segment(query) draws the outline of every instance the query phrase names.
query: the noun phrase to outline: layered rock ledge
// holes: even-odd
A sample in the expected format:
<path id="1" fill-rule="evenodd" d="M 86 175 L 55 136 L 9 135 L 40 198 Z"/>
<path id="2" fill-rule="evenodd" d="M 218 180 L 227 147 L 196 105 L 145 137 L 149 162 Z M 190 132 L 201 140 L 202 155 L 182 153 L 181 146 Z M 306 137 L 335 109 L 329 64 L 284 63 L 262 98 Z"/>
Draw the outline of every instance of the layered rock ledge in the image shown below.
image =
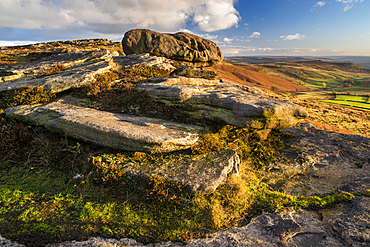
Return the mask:
<path id="1" fill-rule="evenodd" d="M 189 148 L 197 142 L 198 138 L 198 133 L 201 129 L 201 127 L 182 124 L 156 119 L 136 116 L 106 112 L 79 106 L 70 103 L 77 101 L 72 99 L 61 99 L 57 101 L 48 104 L 29 106 L 29 105 L 6 108 L 5 113 L 7 117 L 12 117 L 37 126 L 43 126 L 50 131 L 60 133 L 81 140 L 113 148 L 131 151 L 154 152 L 166 152 Z"/>
<path id="2" fill-rule="evenodd" d="M 232 83 L 197 78 L 177 77 L 166 77 L 162 78 L 152 78 L 148 82 L 138 85 L 138 88 L 145 90 L 153 97 L 158 100 L 170 104 L 179 104 L 185 102 L 189 103 L 193 106 L 195 110 L 187 113 L 193 118 L 232 125 L 239 127 L 250 127 L 258 129 L 281 129 L 288 128 L 294 125 L 302 119 L 306 118 L 308 114 L 303 108 L 290 102 L 266 97 L 262 91 L 256 88 L 244 86 L 238 86 Z"/>
<path id="3" fill-rule="evenodd" d="M 98 51 L 83 51 L 61 54 L 39 61 L 16 67 L 10 70 L 14 75 L 3 77 L 3 81 L 0 85 L 0 91 L 4 91 L 22 87 L 23 86 L 42 86 L 48 91 L 57 93 L 75 87 L 79 87 L 91 82 L 95 81 L 94 75 L 110 71 L 109 70 L 113 67 L 110 62 L 112 59 L 112 54 L 107 50 L 102 50 Z M 55 68 L 57 66 L 62 66 L 66 68 L 58 73 L 39 77 L 37 75 L 42 72 Z"/>

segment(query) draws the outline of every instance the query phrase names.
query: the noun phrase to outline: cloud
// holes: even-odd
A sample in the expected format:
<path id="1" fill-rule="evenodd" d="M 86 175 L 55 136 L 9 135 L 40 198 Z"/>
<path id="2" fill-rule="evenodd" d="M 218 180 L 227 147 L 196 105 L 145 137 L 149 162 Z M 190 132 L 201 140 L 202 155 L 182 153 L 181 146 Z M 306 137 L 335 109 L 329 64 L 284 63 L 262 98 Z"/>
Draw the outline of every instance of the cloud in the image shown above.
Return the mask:
<path id="1" fill-rule="evenodd" d="M 336 2 L 340 2 L 344 4 L 343 11 L 345 12 L 349 10 L 354 7 L 354 5 L 358 3 L 361 3 L 365 0 L 336 0 Z"/>
<path id="2" fill-rule="evenodd" d="M 225 37 L 223 40 L 225 42 L 230 43 L 235 39 L 232 39 Z"/>
<path id="3" fill-rule="evenodd" d="M 252 35 L 249 36 L 249 38 L 260 38 L 261 34 L 260 32 L 253 32 Z"/>
<path id="4" fill-rule="evenodd" d="M 283 40 L 301 40 L 305 38 L 307 36 L 303 35 L 299 34 L 301 33 L 297 33 L 293 35 L 283 35 L 279 37 Z"/>
<path id="5" fill-rule="evenodd" d="M 211 40 L 215 42 L 217 41 L 218 35 L 212 35 L 208 33 L 196 33 L 190 30 L 186 29 L 181 29 L 176 32 L 184 32 L 199 36 L 206 39 Z"/>
<path id="6" fill-rule="evenodd" d="M 93 33 L 110 34 L 120 34 L 125 31 L 132 28 L 148 28 L 160 31 L 172 32 L 185 27 L 187 23 L 192 22 L 196 29 L 202 31 L 210 32 L 237 26 L 240 19 L 238 11 L 234 7 L 234 0 L 109 0 L 5 0 L 0 0 L 0 28 L 30 29 L 35 30 L 45 29 L 54 30 L 61 30 L 70 29 L 88 31 Z"/>
<path id="7" fill-rule="evenodd" d="M 0 47 L 3 46 L 20 46 L 32 44 L 38 43 L 34 41 L 0 41 Z"/>
<path id="8" fill-rule="evenodd" d="M 318 1 L 315 5 L 315 7 L 322 7 L 326 4 L 325 1 Z"/>
<path id="9" fill-rule="evenodd" d="M 319 7 L 319 8 L 324 6 L 326 3 L 325 1 L 319 1 L 313 6 L 314 7 L 310 10 L 313 11 L 317 8 Z"/>

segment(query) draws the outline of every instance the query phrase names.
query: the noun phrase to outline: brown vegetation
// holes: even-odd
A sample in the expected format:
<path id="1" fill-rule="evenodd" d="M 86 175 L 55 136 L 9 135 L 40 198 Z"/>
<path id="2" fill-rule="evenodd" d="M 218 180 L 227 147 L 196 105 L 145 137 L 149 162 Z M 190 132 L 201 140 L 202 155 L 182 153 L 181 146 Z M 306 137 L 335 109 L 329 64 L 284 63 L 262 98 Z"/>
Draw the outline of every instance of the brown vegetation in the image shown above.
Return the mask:
<path id="1" fill-rule="evenodd" d="M 264 74 L 244 68 L 236 66 L 229 64 L 221 64 L 210 68 L 206 68 L 217 72 L 223 79 L 230 81 L 243 85 L 254 86 L 263 89 L 271 90 L 272 88 L 276 88 L 280 90 L 289 91 L 310 91 L 306 88 L 295 84 L 286 80 L 282 79 L 269 75 Z"/>

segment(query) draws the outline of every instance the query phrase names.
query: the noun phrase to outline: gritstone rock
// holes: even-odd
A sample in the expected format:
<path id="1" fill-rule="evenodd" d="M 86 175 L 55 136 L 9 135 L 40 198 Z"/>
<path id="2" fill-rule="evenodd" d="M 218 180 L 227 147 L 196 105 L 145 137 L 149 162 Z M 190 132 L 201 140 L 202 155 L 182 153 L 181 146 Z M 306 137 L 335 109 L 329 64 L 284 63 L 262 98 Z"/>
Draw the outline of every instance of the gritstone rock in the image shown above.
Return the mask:
<path id="1" fill-rule="evenodd" d="M 204 79 L 180 77 L 166 77 L 162 78 L 152 78 L 148 82 L 138 85 L 138 88 L 145 90 L 153 97 L 157 100 L 165 102 L 168 104 L 178 104 L 182 102 L 186 102 L 191 104 L 195 110 L 187 113 L 192 117 L 196 119 L 228 124 L 240 127 L 246 127 L 250 126 L 257 129 L 281 129 L 290 127 L 296 124 L 299 120 L 308 116 L 308 113 L 301 107 L 290 102 L 266 97 L 262 91 L 253 87 L 241 86 L 230 83 Z"/>
<path id="2" fill-rule="evenodd" d="M 239 174 L 239 168 L 240 160 L 238 154 L 233 150 L 226 150 L 226 151 L 207 153 L 209 154 L 200 155 L 192 157 L 183 157 L 179 156 L 176 160 L 166 160 L 157 164 L 149 164 L 151 165 L 141 164 L 140 166 L 130 163 L 116 163 L 110 164 L 110 157 L 106 160 L 104 155 L 99 163 L 104 163 L 108 167 L 111 165 L 120 166 L 124 172 L 141 177 L 153 176 L 167 179 L 177 181 L 187 186 L 193 191 L 204 191 L 213 192 L 221 183 L 225 182 L 229 174 L 234 173 Z"/>
<path id="3" fill-rule="evenodd" d="M 13 68 L 10 72 L 14 74 L 8 78 L 3 77 L 3 80 L 11 79 L 10 80 L 0 84 L 0 91 L 3 91 L 18 88 L 24 86 L 42 86 L 47 90 L 51 92 L 60 92 L 68 89 L 72 87 L 78 87 L 86 84 L 95 81 L 94 75 L 109 71 L 112 67 L 110 63 L 112 59 L 111 53 L 107 50 L 102 50 L 98 51 L 82 51 L 62 54 L 50 57 L 46 59 Z M 63 65 L 68 69 L 58 72 L 60 73 L 44 76 L 37 79 L 36 75 L 41 72 L 55 67 L 58 65 Z"/>
<path id="4" fill-rule="evenodd" d="M 352 202 L 346 203 L 345 207 L 344 212 L 329 220 L 329 223 L 334 230 L 345 240 L 346 246 L 370 246 L 370 198 L 362 196 L 357 196 Z"/>
<path id="5" fill-rule="evenodd" d="M 213 42 L 191 34 L 181 32 L 174 34 L 166 34 L 144 29 L 134 29 L 136 30 L 131 30 L 125 33 L 122 43 L 123 49 L 126 55 L 132 54 L 149 53 L 152 55 L 164 57 L 171 59 L 200 64 L 203 66 L 215 64 L 221 62 L 223 59 L 223 55 L 221 49 Z"/>
<path id="6" fill-rule="evenodd" d="M 290 195 L 299 196 L 327 196 L 339 191 L 358 192 L 362 192 L 370 189 L 370 139 L 359 135 L 348 135 L 319 130 L 307 123 L 302 123 L 297 126 L 283 130 L 289 136 L 285 142 L 285 148 L 279 154 L 280 158 L 267 166 L 266 181 L 276 189 L 281 190 Z"/>
<path id="7" fill-rule="evenodd" d="M 122 57 L 123 56 L 118 56 L 114 58 L 113 59 L 114 63 L 121 67 L 138 66 L 148 66 L 162 70 L 171 72 L 175 70 L 177 68 L 173 66 L 173 61 L 163 57 L 151 56 L 147 53 L 143 54 L 133 54 Z"/>
<path id="8" fill-rule="evenodd" d="M 28 106 L 30 105 L 11 107 L 5 109 L 6 116 L 16 118 L 33 125 L 39 126 L 43 126 L 50 131 L 60 133 L 78 139 L 113 148 L 131 151 L 154 152 L 166 152 L 189 148 L 197 142 L 198 138 L 198 133 L 201 129 L 200 127 L 176 123 L 163 120 L 101 111 L 89 108 L 82 107 L 69 103 L 75 99 L 62 99 L 55 102 L 42 105 Z"/>

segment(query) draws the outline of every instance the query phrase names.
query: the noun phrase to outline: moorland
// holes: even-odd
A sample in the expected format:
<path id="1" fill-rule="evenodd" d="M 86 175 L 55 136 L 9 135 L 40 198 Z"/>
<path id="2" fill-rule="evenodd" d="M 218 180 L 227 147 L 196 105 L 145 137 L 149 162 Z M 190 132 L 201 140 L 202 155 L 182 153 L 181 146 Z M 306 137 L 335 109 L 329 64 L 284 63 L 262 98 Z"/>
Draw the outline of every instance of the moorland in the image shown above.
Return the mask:
<path id="1" fill-rule="evenodd" d="M 264 168 L 277 157 L 285 142 L 294 135 L 274 131 L 265 139 L 259 138 L 253 130 L 236 128 L 229 126 L 203 133 L 200 143 L 192 149 L 166 154 L 149 154 L 138 152 L 124 152 L 87 143 L 49 132 L 44 129 L 5 118 L 4 109 L 10 106 L 48 102 L 68 94 L 88 98 L 92 108 L 108 110 L 114 110 L 110 103 L 126 98 L 128 113 L 138 113 L 149 104 L 165 117 L 175 116 L 177 109 L 166 109 L 162 113 L 159 106 L 133 87 L 138 81 L 157 76 L 164 76 L 163 72 L 147 68 L 114 70 L 96 78 L 96 82 L 61 94 L 51 94 L 38 87 L 29 87 L 0 94 L 0 232 L 2 236 L 30 246 L 38 246 L 70 240 L 85 240 L 93 236 L 118 239 L 125 237 L 133 238 L 144 243 L 164 241 L 185 241 L 206 236 L 206 234 L 247 224 L 251 218 L 264 212 L 275 212 L 288 208 L 317 210 L 354 199 L 354 193 L 340 192 L 325 196 L 293 196 L 272 188 L 263 179 Z M 245 64 L 232 62 L 208 68 L 217 72 L 223 79 L 244 85 L 260 87 L 271 97 L 290 101 L 303 107 L 310 115 L 307 121 L 319 129 L 370 137 L 370 70 L 348 63 L 320 61 L 285 62 L 257 64 Z M 151 163 L 159 161 L 173 162 L 178 157 L 195 155 L 210 151 L 218 151 L 231 148 L 237 150 L 241 157 L 240 176 L 232 176 L 212 193 L 189 193 L 182 185 L 153 177 L 139 181 L 122 173 L 118 166 L 107 168 L 103 164 L 110 162 Z M 121 53 L 120 44 L 105 40 L 57 42 L 19 47 L 1 47 L 0 67 L 5 68 L 76 50 L 105 49 Z M 125 86 L 113 84 L 118 80 L 125 80 Z M 0 73 L 0 77 L 12 75 Z M 368 196 L 369 190 L 363 195 Z"/>

